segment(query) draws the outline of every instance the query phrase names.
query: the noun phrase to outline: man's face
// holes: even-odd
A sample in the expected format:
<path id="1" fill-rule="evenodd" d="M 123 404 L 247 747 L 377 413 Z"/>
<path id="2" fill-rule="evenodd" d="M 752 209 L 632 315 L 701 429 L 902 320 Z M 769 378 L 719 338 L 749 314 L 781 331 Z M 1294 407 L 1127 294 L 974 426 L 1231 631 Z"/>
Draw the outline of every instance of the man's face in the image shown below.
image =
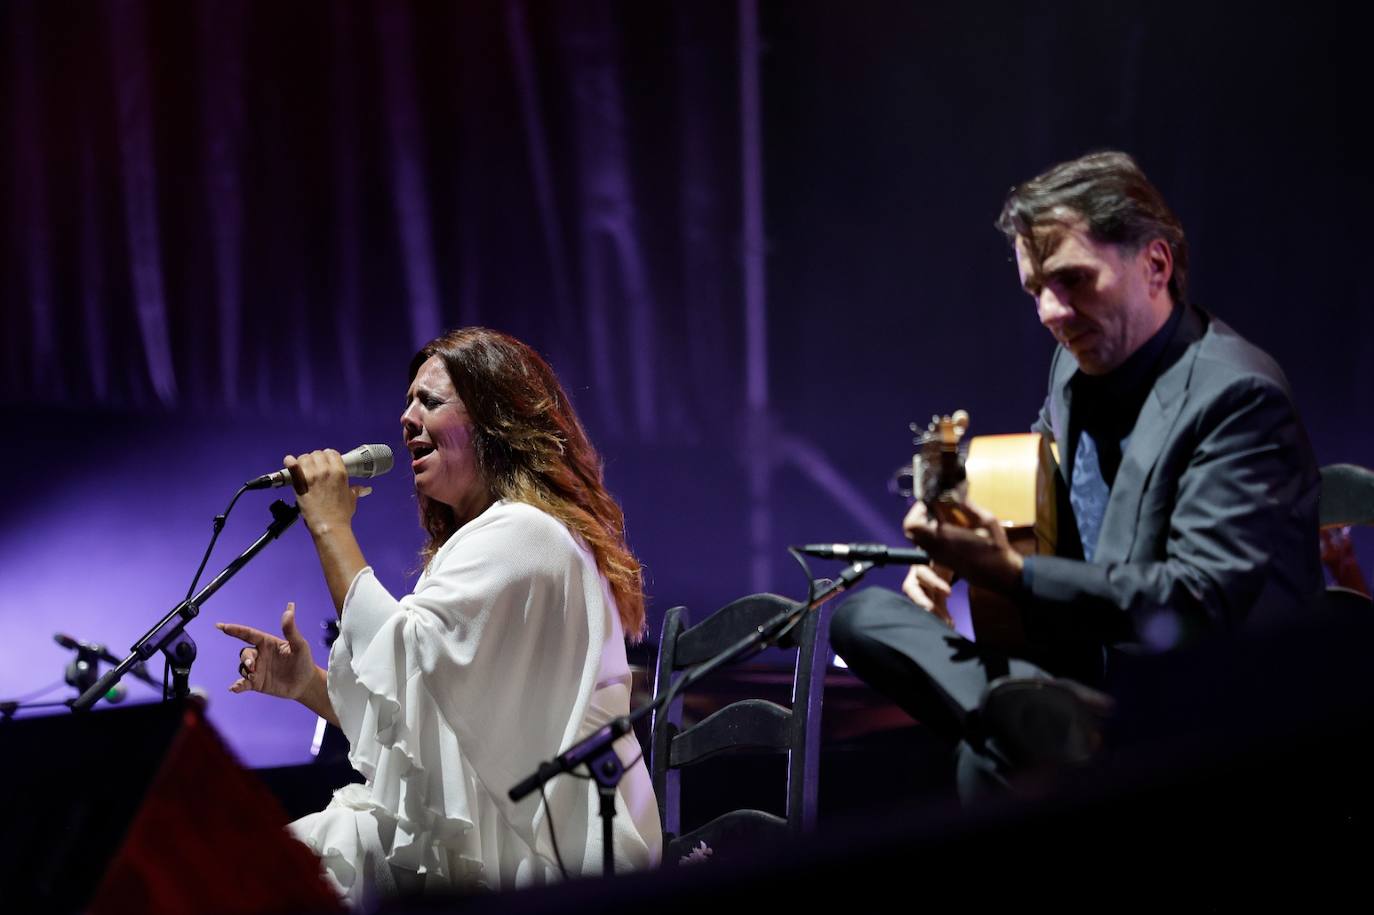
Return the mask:
<path id="1" fill-rule="evenodd" d="M 1119 366 L 1167 320 L 1171 303 L 1158 278 L 1161 266 L 1165 285 L 1171 263 L 1160 264 L 1158 246 L 1146 245 L 1134 254 L 1116 245 L 1093 241 L 1082 218 L 1071 214 L 1063 220 L 1036 227 L 1033 241 L 1018 236 L 1015 246 L 1021 285 L 1036 301 L 1039 320 L 1074 357 L 1085 374 L 1101 375 Z"/>

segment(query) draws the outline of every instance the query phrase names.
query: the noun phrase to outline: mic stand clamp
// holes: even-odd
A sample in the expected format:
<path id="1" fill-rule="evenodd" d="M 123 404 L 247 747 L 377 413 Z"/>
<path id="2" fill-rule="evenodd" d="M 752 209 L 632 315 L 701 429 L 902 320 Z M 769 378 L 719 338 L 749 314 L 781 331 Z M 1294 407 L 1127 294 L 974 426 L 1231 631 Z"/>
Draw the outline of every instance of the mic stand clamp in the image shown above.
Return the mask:
<path id="1" fill-rule="evenodd" d="M 613 821 L 617 788 L 625 769 L 614 749 L 614 741 L 631 732 L 636 722 L 673 701 L 682 690 L 719 668 L 774 645 L 810 611 L 849 588 L 875 566 L 874 561 L 860 560 L 849 564 L 842 573 L 808 601 L 780 613 L 713 657 L 689 669 L 667 690 L 627 716 L 618 717 L 550 761 L 540 763 L 536 771 L 508 791 L 510 801 L 518 802 L 556 776 L 585 764 L 598 787 L 603 839 L 603 876 L 614 875 Z"/>
<path id="2" fill-rule="evenodd" d="M 196 656 L 195 642 L 184 632 L 184 627 L 199 614 L 200 606 L 268 544 L 293 524 L 299 516 L 299 507 L 277 500 L 270 505 L 273 520 L 264 533 L 228 565 L 196 595 L 179 603 L 134 644 L 129 655 L 71 703 L 72 711 L 87 711 L 134 666 L 149 659 L 155 652 L 162 651 L 167 656 L 174 673 L 174 695 L 183 698 L 189 694 L 189 679 L 190 667 Z"/>
<path id="3" fill-rule="evenodd" d="M 172 672 L 172 684 L 171 699 L 187 699 L 190 694 L 189 676 L 191 667 L 197 656 L 196 644 L 189 634 L 182 629 L 173 639 L 160 648 L 167 660 Z"/>
<path id="4" fill-rule="evenodd" d="M 91 687 L 97 681 L 100 657 L 94 646 L 82 644 L 77 650 L 77 657 L 67 664 L 64 673 L 65 683 L 83 692 Z"/>

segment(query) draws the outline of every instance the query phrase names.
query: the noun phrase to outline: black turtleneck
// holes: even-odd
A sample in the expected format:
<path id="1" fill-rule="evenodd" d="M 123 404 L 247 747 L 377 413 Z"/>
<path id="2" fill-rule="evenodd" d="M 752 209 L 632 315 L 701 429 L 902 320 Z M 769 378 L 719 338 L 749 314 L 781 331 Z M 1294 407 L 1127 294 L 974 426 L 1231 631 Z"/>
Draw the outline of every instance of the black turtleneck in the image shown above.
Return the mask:
<path id="1" fill-rule="evenodd" d="M 1113 484 L 1120 461 L 1142 407 L 1159 374 L 1161 358 L 1175 334 L 1183 312 L 1182 306 L 1175 305 L 1170 316 L 1161 328 L 1118 367 L 1102 375 L 1092 376 L 1079 370 L 1069 381 L 1072 391 L 1069 470 L 1071 475 L 1081 433 L 1086 429 L 1099 446 L 1099 463 L 1102 479 L 1109 491 Z"/>

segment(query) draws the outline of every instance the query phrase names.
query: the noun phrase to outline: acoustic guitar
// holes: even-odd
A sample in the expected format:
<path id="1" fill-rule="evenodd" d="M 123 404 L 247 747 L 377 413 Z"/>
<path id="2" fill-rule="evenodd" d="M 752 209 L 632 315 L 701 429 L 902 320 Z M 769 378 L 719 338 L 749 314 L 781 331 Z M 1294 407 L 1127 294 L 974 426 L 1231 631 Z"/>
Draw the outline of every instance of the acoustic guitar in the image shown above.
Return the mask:
<path id="1" fill-rule="evenodd" d="M 949 415 L 935 416 L 923 431 L 913 422 L 916 450 L 912 464 L 912 494 L 924 501 L 933 517 L 938 503 L 970 502 L 995 515 L 1003 526 L 1010 545 L 1023 555 L 1054 553 L 1057 527 L 1054 475 L 1057 471 L 1057 449 L 1049 439 L 1037 433 L 990 435 L 968 438 L 969 416 L 961 410 Z M 975 639 L 982 646 L 1017 655 L 1024 650 L 1025 636 L 1019 609 L 1011 600 L 989 589 L 969 586 L 969 603 Z M 971 524 L 971 520 L 945 508 L 944 514 L 956 523 Z"/>

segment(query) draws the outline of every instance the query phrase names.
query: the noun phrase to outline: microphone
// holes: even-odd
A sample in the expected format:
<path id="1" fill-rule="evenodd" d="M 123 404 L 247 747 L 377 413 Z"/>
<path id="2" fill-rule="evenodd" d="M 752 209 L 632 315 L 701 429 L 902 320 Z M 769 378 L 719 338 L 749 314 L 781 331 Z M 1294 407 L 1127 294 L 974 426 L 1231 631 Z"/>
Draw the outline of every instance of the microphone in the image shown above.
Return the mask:
<path id="1" fill-rule="evenodd" d="M 63 633 L 55 633 L 53 638 L 57 644 L 69 650 L 76 651 L 99 659 L 113 666 L 117 666 L 123 660 L 116 657 L 102 644 L 85 642 Z M 139 662 L 130 669 L 129 673 L 151 686 L 161 689 L 161 684 L 154 680 L 147 672 L 145 662 Z"/>
<path id="2" fill-rule="evenodd" d="M 390 472 L 393 466 L 393 455 L 390 448 L 383 444 L 369 444 L 356 447 L 342 456 L 343 461 L 349 477 L 367 479 Z M 245 484 L 245 489 L 252 490 L 274 488 L 291 485 L 292 479 L 288 470 L 283 469 L 272 473 L 262 475 Z"/>
<path id="3" fill-rule="evenodd" d="M 868 561 L 878 565 L 898 564 L 903 565 L 923 565 L 931 563 L 929 555 L 923 549 L 894 547 L 875 543 L 835 543 L 831 544 L 810 544 L 795 548 L 801 553 L 818 558 L 854 561 Z"/>

